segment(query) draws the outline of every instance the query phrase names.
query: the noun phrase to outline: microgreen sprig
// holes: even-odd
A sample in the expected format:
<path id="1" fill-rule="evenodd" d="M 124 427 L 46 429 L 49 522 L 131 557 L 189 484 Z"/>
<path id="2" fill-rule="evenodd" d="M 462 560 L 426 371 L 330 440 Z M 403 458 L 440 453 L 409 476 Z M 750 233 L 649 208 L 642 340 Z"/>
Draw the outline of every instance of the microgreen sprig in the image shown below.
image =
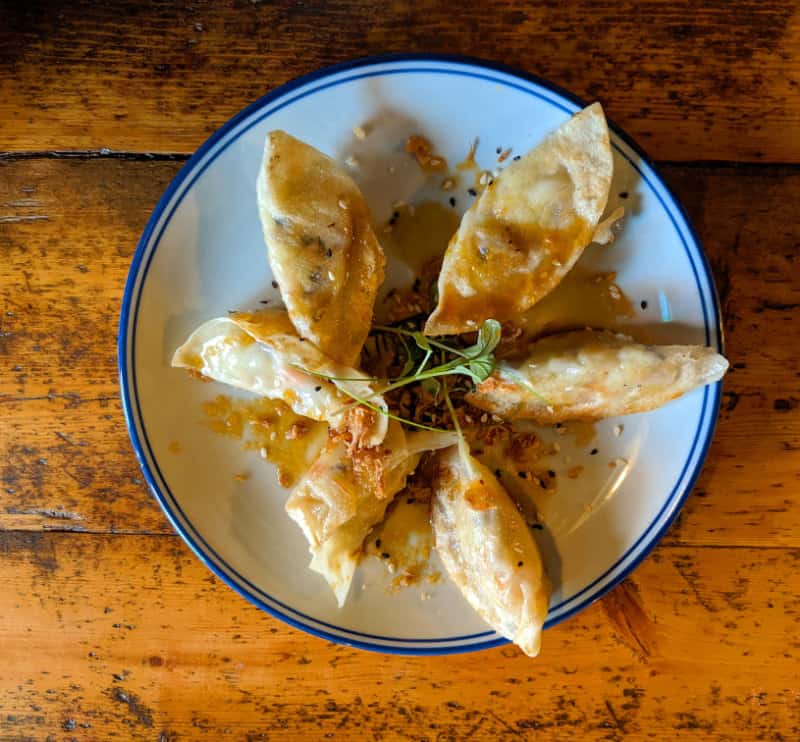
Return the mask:
<path id="1" fill-rule="evenodd" d="M 463 375 L 469 377 L 476 385 L 486 380 L 492 373 L 496 365 L 494 351 L 501 339 L 501 324 L 493 319 L 488 319 L 480 326 L 475 344 L 463 348 L 457 347 L 426 337 L 422 332 L 387 326 L 376 326 L 373 331 L 393 334 L 399 337 L 404 349 L 406 360 L 400 376 L 390 380 L 388 384 L 362 397 L 340 386 L 339 390 L 352 399 L 352 403 L 337 410 L 335 414 L 340 414 L 357 405 L 361 405 L 411 426 L 434 431 L 442 431 L 398 416 L 370 402 L 374 398 L 411 384 L 420 383 L 437 399 L 442 387 L 437 378 L 453 375 Z M 377 382 L 375 377 L 350 378 L 335 377 L 296 366 L 300 370 L 313 376 L 331 381 L 348 381 Z M 423 356 L 417 365 L 406 338 L 411 338 Z M 435 353 L 435 349 L 441 351 L 439 365 L 428 367 Z M 448 354 L 456 357 L 445 361 Z"/>

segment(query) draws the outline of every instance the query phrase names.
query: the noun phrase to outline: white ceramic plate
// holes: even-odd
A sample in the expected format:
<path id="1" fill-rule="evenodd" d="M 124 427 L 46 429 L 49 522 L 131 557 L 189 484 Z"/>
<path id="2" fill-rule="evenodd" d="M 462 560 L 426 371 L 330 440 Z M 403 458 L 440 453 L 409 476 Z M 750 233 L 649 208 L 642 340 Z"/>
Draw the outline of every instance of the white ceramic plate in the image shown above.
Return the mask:
<path id="1" fill-rule="evenodd" d="M 282 510 L 287 493 L 278 486 L 274 470 L 236 440 L 216 436 L 201 425 L 201 401 L 230 390 L 196 382 L 168 365 L 175 347 L 203 321 L 274 295 L 256 206 L 255 183 L 266 132 L 279 127 L 339 158 L 354 144 L 352 128 L 370 119 L 381 123 L 370 137 L 383 137 L 389 161 L 393 147 L 411 133 L 425 133 L 450 162 L 459 162 L 472 138 L 480 137 L 479 163 L 493 168 L 496 145 L 525 152 L 584 104 L 540 79 L 474 60 L 447 57 L 405 56 L 362 60 L 317 72 L 276 89 L 225 124 L 189 160 L 158 203 L 134 254 L 121 312 L 119 359 L 123 401 L 132 441 L 148 483 L 176 529 L 210 569 L 249 600 L 288 623 L 331 640 L 378 651 L 418 654 L 470 651 L 506 642 L 483 623 L 447 580 L 425 589 L 432 597 L 423 601 L 417 588 L 388 595 L 385 568 L 372 558 L 360 566 L 346 607 L 339 609 L 323 578 L 307 569 L 309 554 L 301 532 Z M 717 385 L 698 390 L 656 412 L 625 418 L 623 435 L 614 435 L 615 420 L 601 423 L 596 445 L 601 454 L 590 458 L 586 450 L 563 451 L 587 469 L 574 483 L 566 477 L 544 509 L 545 530 L 536 532 L 554 585 L 548 626 L 575 614 L 617 584 L 650 551 L 675 517 L 698 475 L 713 433 L 721 391 Z M 661 340 L 721 346 L 721 335 L 714 286 L 702 249 L 680 206 L 636 145 L 615 128 L 612 137 L 616 161 L 613 203 L 620 191 L 627 191 L 628 218 L 619 240 L 608 250 L 593 249 L 591 261 L 618 271 L 618 282 L 635 303 L 646 298 L 649 307 L 631 321 L 649 324 Z M 382 219 L 394 198 L 409 197 L 409 178 L 359 176 L 377 218 Z M 255 475 L 245 483 L 234 481 L 234 473 L 248 469 Z M 608 462 L 620 456 L 630 464 L 611 469 Z M 168 451 L 174 439 L 183 445 L 180 456 Z M 461 208 L 471 199 L 458 193 Z"/>

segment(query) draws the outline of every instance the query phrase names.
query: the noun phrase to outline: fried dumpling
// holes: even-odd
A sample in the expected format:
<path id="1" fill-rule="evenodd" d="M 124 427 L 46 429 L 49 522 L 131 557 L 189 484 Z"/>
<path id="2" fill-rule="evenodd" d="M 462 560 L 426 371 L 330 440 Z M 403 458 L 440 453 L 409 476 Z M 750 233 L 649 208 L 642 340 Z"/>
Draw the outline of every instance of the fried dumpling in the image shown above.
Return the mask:
<path id="1" fill-rule="evenodd" d="M 272 131 L 267 136 L 263 160 L 257 183 L 258 206 L 271 267 L 290 317 L 300 336 L 312 341 L 325 354 L 339 363 L 355 366 L 370 327 L 375 297 L 384 275 L 385 256 L 370 224 L 370 215 L 365 199 L 354 182 L 331 158 L 282 131 Z"/>
<path id="2" fill-rule="evenodd" d="M 438 305 L 426 322 L 426 335 L 458 334 L 474 330 L 486 319 L 493 318 L 502 322 L 515 318 L 552 290 L 564 277 L 592 239 L 606 205 L 612 176 L 613 164 L 608 131 L 602 107 L 595 103 L 577 114 L 521 159 L 510 164 L 490 183 L 464 216 L 446 251 L 438 283 Z"/>
<path id="3" fill-rule="evenodd" d="M 344 604 L 358 561 L 360 548 L 370 530 L 383 519 L 386 510 L 396 494 L 404 487 L 406 479 L 415 469 L 423 452 L 452 445 L 456 434 L 431 432 L 405 433 L 399 423 L 390 420 L 389 431 L 383 444 L 371 449 L 362 449 L 349 453 L 343 440 L 333 437 L 304 477 L 292 492 L 286 504 L 286 511 L 300 527 L 309 543 L 312 556 L 311 569 L 323 575 L 335 593 L 339 606 Z"/>
<path id="4" fill-rule="evenodd" d="M 546 337 L 532 343 L 521 361 L 500 361 L 491 376 L 466 397 L 476 407 L 509 419 L 525 418 L 546 424 L 571 420 L 591 420 L 652 410 L 700 386 L 718 381 L 728 369 L 728 361 L 710 347 L 677 345 L 651 346 L 638 343 L 628 336 L 607 331 L 580 330 Z"/>
<path id="5" fill-rule="evenodd" d="M 199 327 L 175 353 L 172 360 L 172 366 L 190 369 L 208 378 L 273 399 L 284 400 L 296 413 L 316 420 L 327 421 L 334 429 L 349 432 L 351 446 L 375 446 L 383 440 L 387 429 L 387 416 L 361 406 L 352 406 L 353 399 L 343 389 L 361 398 L 370 397 L 375 391 L 363 373 L 333 361 L 311 343 L 299 338 L 285 311 L 279 310 L 264 310 L 251 313 L 233 313 L 229 316 L 210 320 Z M 343 380 L 331 381 L 304 372 L 301 368 Z M 372 405 L 386 407 L 381 397 L 372 397 Z"/>
<path id="6" fill-rule="evenodd" d="M 439 470 L 433 485 L 434 491 L 431 520 L 436 550 L 448 573 L 472 607 L 495 630 L 515 643 L 529 656 L 536 656 L 540 650 L 541 633 L 547 614 L 551 587 L 544 570 L 539 550 L 521 513 L 491 471 L 468 453 L 464 447 L 455 446 L 439 454 Z"/>

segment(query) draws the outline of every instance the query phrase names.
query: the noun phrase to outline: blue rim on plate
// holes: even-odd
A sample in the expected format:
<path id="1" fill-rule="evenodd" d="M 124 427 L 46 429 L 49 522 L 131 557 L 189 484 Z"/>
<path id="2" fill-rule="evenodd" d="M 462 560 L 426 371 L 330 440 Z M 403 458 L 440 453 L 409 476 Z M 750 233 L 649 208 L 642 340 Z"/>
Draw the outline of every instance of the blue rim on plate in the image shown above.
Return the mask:
<path id="1" fill-rule="evenodd" d="M 265 611 L 295 627 L 328 640 L 367 650 L 410 655 L 444 654 L 478 650 L 506 644 L 507 640 L 491 631 L 466 636 L 432 639 L 408 639 L 367 634 L 326 623 L 301 613 L 270 596 L 232 569 L 193 527 L 167 485 L 148 440 L 139 405 L 135 367 L 135 342 L 139 302 L 146 275 L 165 227 L 191 185 L 222 151 L 251 127 L 283 106 L 325 88 L 373 75 L 432 73 L 458 75 L 487 80 L 532 94 L 570 114 L 586 105 L 579 98 L 539 77 L 495 63 L 462 56 L 423 54 L 398 54 L 364 58 L 325 68 L 283 84 L 240 112 L 209 137 L 179 171 L 155 207 L 136 248 L 123 296 L 118 339 L 119 374 L 124 415 L 133 447 L 149 487 L 177 532 L 206 566 L 235 591 Z M 712 440 L 719 409 L 721 382 L 705 388 L 699 420 L 684 467 L 659 513 L 634 543 L 609 569 L 580 591 L 552 607 L 545 627 L 552 626 L 574 615 L 616 586 L 647 556 L 672 523 L 698 478 Z M 714 342 L 721 352 L 723 339 L 717 295 L 706 256 L 682 206 L 667 187 L 642 149 L 610 121 L 611 132 L 626 146 L 629 155 L 616 142 L 612 146 L 630 163 L 666 211 L 690 261 L 700 297 L 707 345 Z M 252 120 L 214 152 L 214 148 L 243 122 Z M 292 92 L 317 82 L 321 84 L 292 96 Z M 386 64 L 399 63 L 397 69 L 385 69 Z"/>

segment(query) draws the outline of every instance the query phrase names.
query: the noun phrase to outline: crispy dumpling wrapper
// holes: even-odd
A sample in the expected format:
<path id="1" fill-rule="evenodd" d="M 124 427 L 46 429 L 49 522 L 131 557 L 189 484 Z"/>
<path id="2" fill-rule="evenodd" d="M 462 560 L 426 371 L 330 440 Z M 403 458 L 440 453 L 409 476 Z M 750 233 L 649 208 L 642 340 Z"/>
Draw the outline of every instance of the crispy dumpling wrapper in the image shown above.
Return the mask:
<path id="1" fill-rule="evenodd" d="M 282 131 L 272 131 L 267 135 L 263 160 L 257 183 L 258 206 L 270 264 L 289 315 L 300 336 L 309 339 L 326 355 L 338 362 L 351 366 L 356 364 L 370 327 L 376 293 L 384 277 L 385 256 L 371 226 L 368 206 L 356 184 L 331 158 Z"/>
<path id="2" fill-rule="evenodd" d="M 172 366 L 190 369 L 208 378 L 272 399 L 281 399 L 297 413 L 315 420 L 326 421 L 336 430 L 350 433 L 350 446 L 375 446 L 383 441 L 387 430 L 386 416 L 360 406 L 352 407 L 353 398 L 345 393 L 344 389 L 362 398 L 370 396 L 376 391 L 363 373 L 338 363 L 327 357 L 310 342 L 301 340 L 284 310 L 272 309 L 249 313 L 233 313 L 228 317 L 213 319 L 201 325 L 173 355 Z M 343 379 L 358 379 L 363 376 L 364 381 L 329 381 L 305 372 L 301 369 Z M 371 404 L 385 408 L 385 402 L 379 397 L 371 397 Z"/>
<path id="3" fill-rule="evenodd" d="M 533 342 L 522 360 L 499 362 L 492 375 L 466 397 L 476 407 L 508 419 L 525 418 L 544 424 L 573 420 L 593 421 L 609 417 L 653 410 L 698 387 L 718 381 L 728 369 L 728 361 L 710 347 L 681 345 L 649 346 L 638 343 L 628 336 L 607 331 L 580 330 L 551 336 Z"/>
<path id="4" fill-rule="evenodd" d="M 307 539 L 312 557 L 310 568 L 323 576 L 334 591 L 339 606 L 344 605 L 358 561 L 362 543 L 372 528 L 382 520 L 387 508 L 395 496 L 405 485 L 406 478 L 414 471 L 423 452 L 452 445 L 456 434 L 428 432 L 405 433 L 399 423 L 390 420 L 389 431 L 383 444 L 372 449 L 361 449 L 350 453 L 342 439 L 332 438 L 308 472 L 292 492 L 286 504 L 286 511 L 300 527 Z"/>
<path id="5" fill-rule="evenodd" d="M 547 616 L 551 586 L 545 573 L 539 550 L 523 517 L 510 497 L 490 470 L 471 456 L 463 444 L 439 453 L 439 471 L 433 484 L 434 492 L 431 521 L 437 552 L 450 577 L 473 608 L 492 628 L 516 644 L 529 656 L 536 656 L 540 648 L 542 627 Z"/>
<path id="6" fill-rule="evenodd" d="M 520 160 L 511 162 L 486 188 L 464 216 L 446 251 L 438 283 L 438 305 L 427 321 L 424 333 L 428 335 L 458 334 L 476 330 L 485 319 L 493 318 L 502 322 L 513 319 L 536 303 L 559 283 L 591 241 L 606 206 L 613 170 L 613 163 L 608 130 L 601 105 L 596 103 L 578 113 Z M 600 236 L 606 238 L 605 229 Z"/>

